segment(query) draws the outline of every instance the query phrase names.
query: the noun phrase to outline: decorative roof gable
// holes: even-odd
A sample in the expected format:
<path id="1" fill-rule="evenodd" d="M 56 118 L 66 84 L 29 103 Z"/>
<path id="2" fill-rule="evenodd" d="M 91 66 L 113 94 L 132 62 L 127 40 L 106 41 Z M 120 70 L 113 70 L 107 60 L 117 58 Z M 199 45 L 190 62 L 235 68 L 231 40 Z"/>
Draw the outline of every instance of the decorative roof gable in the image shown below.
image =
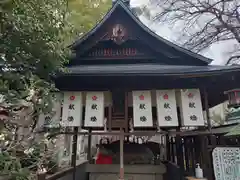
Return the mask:
<path id="1" fill-rule="evenodd" d="M 92 30 L 76 41 L 69 47 L 75 51 L 81 51 L 81 53 L 88 51 L 98 43 L 98 42 L 106 40 L 112 40 L 117 44 L 121 44 L 130 39 L 140 40 L 147 44 L 147 45 L 152 47 L 155 51 L 168 56 L 169 58 L 174 60 L 178 65 L 178 59 L 185 61 L 186 58 L 186 62 L 181 64 L 190 65 L 208 65 L 212 60 L 196 53 L 194 53 L 175 44 L 159 36 L 152 31 L 146 26 L 135 16 L 127 5 L 120 0 L 117 0 L 112 7 L 104 17 Z M 119 23 L 114 22 L 112 17 L 114 16 L 115 19 L 121 20 L 122 16 L 116 16 L 116 13 L 120 13 L 118 12 L 123 12 L 135 25 L 137 28 L 137 32 L 132 32 L 130 30 L 135 28 L 127 28 Z M 108 29 L 108 33 L 100 33 L 102 27 L 109 22 L 112 26 Z M 138 32 L 142 31 L 145 35 L 139 35 Z M 99 33 L 98 35 L 95 34 Z"/>

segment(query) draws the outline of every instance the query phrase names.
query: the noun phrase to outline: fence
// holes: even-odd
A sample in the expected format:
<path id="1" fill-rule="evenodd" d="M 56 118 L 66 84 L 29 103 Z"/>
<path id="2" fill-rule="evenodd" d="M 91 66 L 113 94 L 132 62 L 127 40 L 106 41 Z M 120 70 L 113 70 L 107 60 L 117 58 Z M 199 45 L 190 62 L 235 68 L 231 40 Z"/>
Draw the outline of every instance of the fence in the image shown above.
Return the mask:
<path id="1" fill-rule="evenodd" d="M 240 137 L 225 137 L 224 134 L 210 135 L 212 134 L 199 134 L 197 135 L 192 135 L 184 136 L 176 135 L 170 136 L 166 135 L 166 139 L 167 163 L 167 170 L 166 179 L 173 179 L 180 180 L 178 177 L 190 176 L 193 176 L 195 172 L 195 167 L 196 163 L 200 163 L 201 167 L 202 167 L 204 172 L 204 176 L 209 180 L 214 180 L 214 176 L 212 160 L 212 152 L 214 148 L 219 146 L 226 147 L 240 147 Z M 85 171 L 86 163 L 78 165 L 74 169 L 73 167 L 64 170 L 51 176 L 47 176 L 47 177 L 43 175 L 38 177 L 38 180 L 68 180 L 75 179 L 72 177 L 76 176 L 75 180 L 76 179 L 87 180 L 87 174 Z"/>
<path id="2" fill-rule="evenodd" d="M 214 174 L 212 160 L 212 152 L 215 147 L 240 147 L 240 137 L 226 137 L 222 134 L 217 135 L 208 135 L 186 136 L 176 136 L 168 137 L 167 150 L 168 153 L 167 156 L 168 161 L 177 164 L 180 168 L 184 175 L 194 175 L 195 171 L 195 167 L 196 163 L 200 163 L 200 164 L 203 169 L 204 175 L 209 180 L 214 180 Z"/>

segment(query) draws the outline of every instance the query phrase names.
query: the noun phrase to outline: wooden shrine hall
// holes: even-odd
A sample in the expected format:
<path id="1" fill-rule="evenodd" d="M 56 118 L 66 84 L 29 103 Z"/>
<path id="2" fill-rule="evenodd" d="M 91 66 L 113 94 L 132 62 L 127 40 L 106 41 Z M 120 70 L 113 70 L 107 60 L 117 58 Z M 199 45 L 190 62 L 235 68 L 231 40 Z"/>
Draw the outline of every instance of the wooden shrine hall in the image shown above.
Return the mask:
<path id="1" fill-rule="evenodd" d="M 97 130 L 108 135 L 114 134 L 120 136 L 120 145 L 104 147 L 110 148 L 117 158 L 111 162 L 100 166 L 94 162 L 90 163 L 90 154 L 88 171 L 90 180 L 117 179 L 127 179 L 131 178 L 145 180 L 149 179 L 160 180 L 166 172 L 166 168 L 163 162 L 152 163 L 156 153 L 148 151 L 140 147 L 145 143 L 136 145 L 135 152 L 125 152 L 130 144 L 129 137 L 133 135 L 140 136 L 159 134 L 163 134 L 167 137 L 174 134 L 181 137 L 193 132 L 185 131 L 186 127 L 193 127 L 197 135 L 197 128 L 206 129 L 211 133 L 211 126 L 209 114 L 209 109 L 227 99 L 223 92 L 237 87 L 240 83 L 240 66 L 222 66 L 210 65 L 212 60 L 172 43 L 154 33 L 139 20 L 130 9 L 128 1 L 117 0 L 101 21 L 90 31 L 71 45 L 72 57 L 65 73 L 59 73 L 55 80 L 57 88 L 64 93 L 61 125 L 65 127 L 75 127 L 89 130 L 89 136 Z M 134 155 L 138 156 L 138 161 L 131 161 Z M 147 154 L 149 155 L 149 159 L 141 158 Z M 166 138 L 165 144 L 170 140 Z M 169 151 L 168 146 L 165 153 Z"/>

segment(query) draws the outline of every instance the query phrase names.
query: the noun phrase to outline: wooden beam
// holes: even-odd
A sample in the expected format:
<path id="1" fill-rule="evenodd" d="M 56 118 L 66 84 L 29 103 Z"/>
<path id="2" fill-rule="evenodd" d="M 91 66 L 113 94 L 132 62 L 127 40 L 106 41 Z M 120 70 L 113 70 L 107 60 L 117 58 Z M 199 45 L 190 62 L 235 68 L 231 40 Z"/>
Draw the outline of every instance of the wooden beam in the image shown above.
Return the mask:
<path id="1" fill-rule="evenodd" d="M 202 130 L 198 131 L 163 131 L 159 131 L 161 132 L 155 131 L 143 131 L 139 132 L 139 131 L 130 132 L 126 132 L 125 131 L 124 136 L 136 135 L 137 136 L 153 136 L 158 134 L 162 134 L 164 135 L 168 134 L 170 136 L 174 136 L 178 135 L 185 136 L 192 136 L 207 135 L 211 135 L 214 133 L 207 131 L 209 130 L 201 131 Z M 113 132 L 114 131 L 110 132 L 79 132 L 76 134 L 81 135 L 119 135 L 122 133 L 118 132 Z M 61 132 L 57 132 L 50 135 L 53 136 L 54 136 L 62 134 L 72 135 L 75 133 L 73 132 L 69 132 L 59 131 Z M 49 131 L 47 131 L 40 131 L 36 133 L 45 133 Z"/>
<path id="2" fill-rule="evenodd" d="M 144 131 L 146 132 L 142 131 L 141 132 L 139 131 L 135 131 L 133 132 L 124 132 L 124 136 L 130 135 L 143 136 L 153 136 L 157 134 L 167 134 L 167 132 L 165 131 L 158 132 L 154 131 Z M 79 132 L 76 134 L 81 135 L 119 135 L 122 133 L 118 132 L 106 132 L 102 131 L 104 132 Z M 53 135 L 58 135 L 63 134 L 72 135 L 75 133 L 73 132 L 58 132 L 54 134 L 50 134 Z M 44 132 L 39 132 L 42 133 L 46 133 Z"/>

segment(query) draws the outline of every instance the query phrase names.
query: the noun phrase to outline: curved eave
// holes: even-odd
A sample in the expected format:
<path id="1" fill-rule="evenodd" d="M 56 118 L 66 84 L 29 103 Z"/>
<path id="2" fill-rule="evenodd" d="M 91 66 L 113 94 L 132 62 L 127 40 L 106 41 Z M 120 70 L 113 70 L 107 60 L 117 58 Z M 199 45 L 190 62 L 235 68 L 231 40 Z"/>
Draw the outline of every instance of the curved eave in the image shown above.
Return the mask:
<path id="1" fill-rule="evenodd" d="M 167 65 L 145 64 L 138 65 L 134 64 L 129 64 L 127 65 L 88 65 L 68 67 L 67 72 L 63 74 L 59 74 L 59 76 L 176 76 L 184 78 L 201 77 L 216 75 L 227 73 L 236 72 L 240 72 L 240 66 L 211 66 L 213 65 L 205 66 L 181 66 Z"/>
<path id="2" fill-rule="evenodd" d="M 116 9 L 116 8 L 120 6 L 143 30 L 150 35 L 155 38 L 159 41 L 175 49 L 192 57 L 200 60 L 208 64 L 212 62 L 212 59 L 207 58 L 199 54 L 198 54 L 186 49 L 179 46 L 161 37 L 152 31 L 139 20 L 124 3 L 120 0 L 118 0 L 114 5 L 107 13 L 104 17 L 91 31 L 87 33 L 82 37 L 71 45 L 70 44 L 70 48 L 74 50 L 75 49 L 84 41 L 86 40 L 92 35 L 101 27 L 103 23 L 107 21 L 107 20 L 112 14 Z"/>

